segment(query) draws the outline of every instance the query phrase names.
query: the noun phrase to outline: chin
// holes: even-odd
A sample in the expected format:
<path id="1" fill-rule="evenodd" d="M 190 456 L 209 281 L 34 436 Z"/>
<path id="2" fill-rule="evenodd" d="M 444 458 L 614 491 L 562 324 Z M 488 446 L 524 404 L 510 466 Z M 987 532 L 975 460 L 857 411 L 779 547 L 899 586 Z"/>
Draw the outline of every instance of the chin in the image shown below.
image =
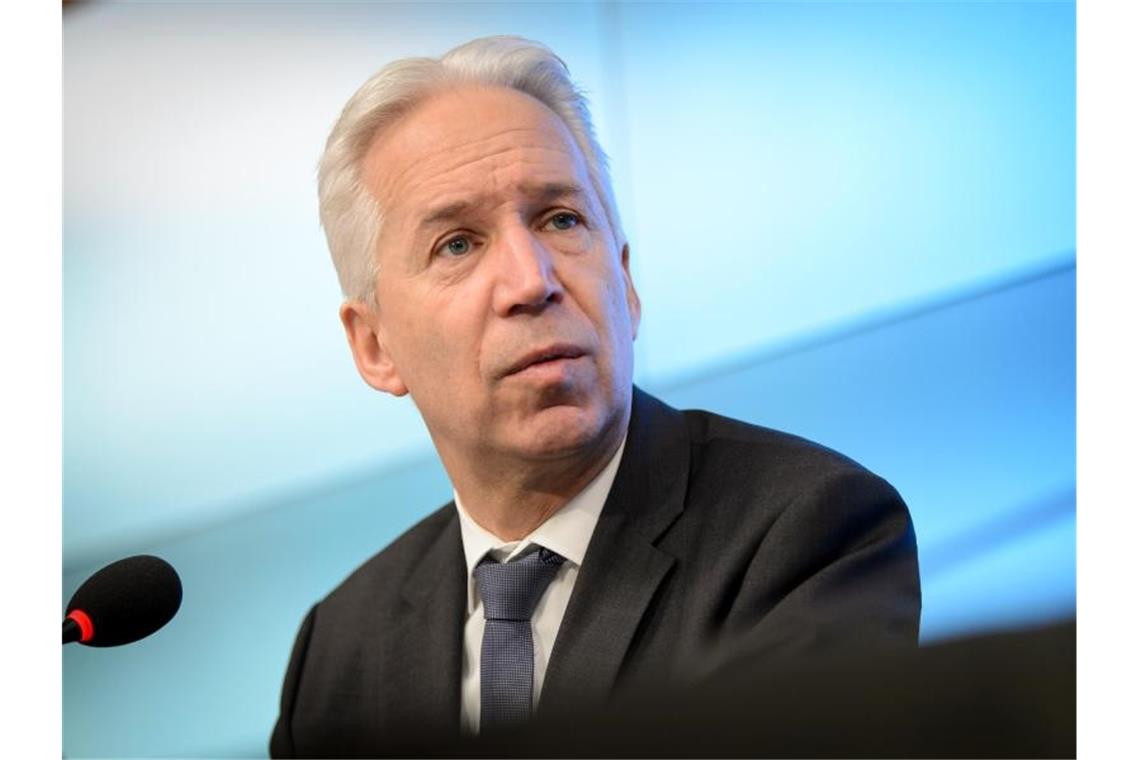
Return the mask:
<path id="1" fill-rule="evenodd" d="M 521 438 L 518 442 L 519 448 L 534 457 L 554 459 L 577 453 L 602 443 L 606 429 L 607 420 L 600 413 L 573 406 L 558 406 L 543 410 L 516 431 Z"/>

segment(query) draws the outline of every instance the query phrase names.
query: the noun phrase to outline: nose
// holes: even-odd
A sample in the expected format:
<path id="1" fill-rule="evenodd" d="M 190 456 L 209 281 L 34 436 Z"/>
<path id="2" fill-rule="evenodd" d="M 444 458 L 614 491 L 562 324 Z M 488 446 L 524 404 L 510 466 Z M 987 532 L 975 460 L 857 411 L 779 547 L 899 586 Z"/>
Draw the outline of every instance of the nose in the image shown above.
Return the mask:
<path id="1" fill-rule="evenodd" d="M 504 317 L 522 313 L 538 313 L 551 304 L 560 302 L 563 296 L 563 289 L 556 272 L 553 254 L 536 234 L 524 225 L 519 224 L 505 231 L 500 238 L 495 258 L 497 266 L 493 305 L 497 314 Z"/>

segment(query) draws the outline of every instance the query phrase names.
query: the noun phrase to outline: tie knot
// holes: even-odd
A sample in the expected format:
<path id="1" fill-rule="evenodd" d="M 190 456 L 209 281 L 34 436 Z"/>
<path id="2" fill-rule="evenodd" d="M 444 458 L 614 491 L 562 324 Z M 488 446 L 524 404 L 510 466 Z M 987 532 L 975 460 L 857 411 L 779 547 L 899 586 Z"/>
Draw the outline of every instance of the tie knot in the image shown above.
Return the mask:
<path id="1" fill-rule="evenodd" d="M 505 563 L 499 563 L 488 557 L 475 568 L 474 573 L 484 608 L 484 617 L 488 620 L 502 620 L 529 621 L 539 600 L 565 560 L 559 555 L 544 548 Z"/>

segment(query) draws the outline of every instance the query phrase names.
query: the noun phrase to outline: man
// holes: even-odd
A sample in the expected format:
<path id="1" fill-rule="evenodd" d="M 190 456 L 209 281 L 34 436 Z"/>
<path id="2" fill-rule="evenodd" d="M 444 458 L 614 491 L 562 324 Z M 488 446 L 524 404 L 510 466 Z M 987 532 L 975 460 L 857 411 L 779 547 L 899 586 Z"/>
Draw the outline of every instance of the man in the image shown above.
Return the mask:
<path id="1" fill-rule="evenodd" d="M 743 656 L 784 653 L 861 640 L 915 640 L 920 606 L 914 533 L 905 507 L 891 486 L 840 455 L 800 439 L 706 413 L 675 411 L 632 386 L 632 349 L 641 310 L 602 151 L 595 141 L 587 109 L 561 61 L 541 45 L 514 38 L 487 38 L 458 47 L 439 60 L 411 59 L 389 64 L 353 95 L 330 136 L 320 170 L 321 215 L 346 299 L 340 314 L 357 368 L 368 385 L 396 396 L 412 395 L 454 487 L 455 498 L 371 559 L 311 611 L 302 625 L 287 673 L 271 749 L 274 756 L 363 755 L 391 752 L 397 737 L 491 732 L 525 719 L 540 701 L 543 712 L 595 702 L 647 677 L 680 681 L 708 677 Z"/>

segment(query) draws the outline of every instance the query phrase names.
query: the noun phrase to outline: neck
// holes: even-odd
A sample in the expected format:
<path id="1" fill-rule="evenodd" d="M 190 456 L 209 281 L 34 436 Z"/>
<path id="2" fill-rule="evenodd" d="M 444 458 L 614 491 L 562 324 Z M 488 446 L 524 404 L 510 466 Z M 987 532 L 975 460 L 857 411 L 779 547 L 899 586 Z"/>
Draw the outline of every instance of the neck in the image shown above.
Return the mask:
<path id="1" fill-rule="evenodd" d="M 626 426 L 622 425 L 591 451 L 563 459 L 521 462 L 504 462 L 489 466 L 485 458 L 477 470 L 454 466 L 445 459 L 444 463 L 467 512 L 478 525 L 504 541 L 515 541 L 527 536 L 575 497 L 605 468 L 620 447 Z"/>

